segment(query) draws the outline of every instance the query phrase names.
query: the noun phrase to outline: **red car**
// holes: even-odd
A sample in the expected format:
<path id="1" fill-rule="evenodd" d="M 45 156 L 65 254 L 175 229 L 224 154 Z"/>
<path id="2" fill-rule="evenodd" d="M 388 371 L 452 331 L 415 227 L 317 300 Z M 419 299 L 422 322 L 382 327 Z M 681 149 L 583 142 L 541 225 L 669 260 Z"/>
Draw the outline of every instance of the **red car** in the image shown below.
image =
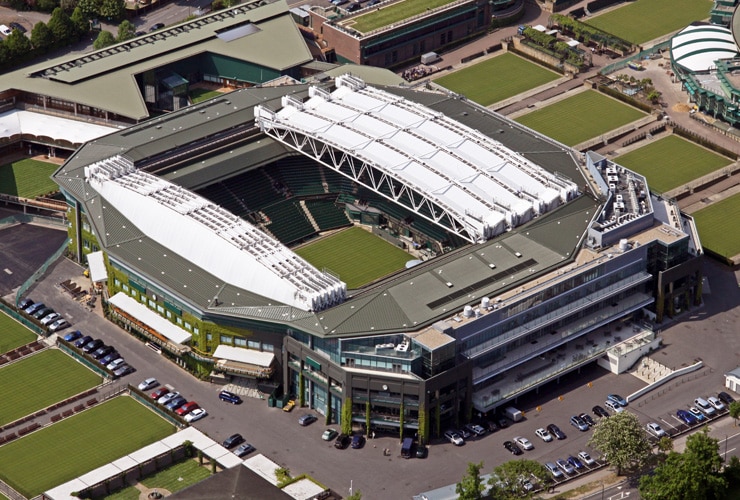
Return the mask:
<path id="1" fill-rule="evenodd" d="M 176 413 L 181 416 L 183 416 L 189 413 L 193 410 L 199 407 L 198 403 L 194 402 L 195 401 L 191 401 L 186 403 L 176 410 Z"/>
<path id="2" fill-rule="evenodd" d="M 171 391 L 165 387 L 161 387 L 151 393 L 150 397 L 155 400 L 157 400 L 169 392 Z"/>

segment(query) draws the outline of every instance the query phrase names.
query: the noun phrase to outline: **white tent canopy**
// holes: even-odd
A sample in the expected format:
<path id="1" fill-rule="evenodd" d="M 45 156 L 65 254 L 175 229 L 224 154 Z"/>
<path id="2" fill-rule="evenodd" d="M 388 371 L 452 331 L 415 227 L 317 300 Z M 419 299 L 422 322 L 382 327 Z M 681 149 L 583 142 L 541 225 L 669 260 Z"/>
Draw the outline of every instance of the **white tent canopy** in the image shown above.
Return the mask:
<path id="1" fill-rule="evenodd" d="M 218 345 L 213 354 L 214 358 L 244 363 L 269 368 L 272 364 L 275 357 L 273 353 L 257 351 L 252 349 L 242 348 L 225 345 Z"/>
<path id="2" fill-rule="evenodd" d="M 110 303 L 127 314 L 135 318 L 139 321 L 176 344 L 183 344 L 187 342 L 191 339 L 192 335 L 188 332 L 180 328 L 139 302 L 122 292 L 118 292 L 110 299 Z"/>
<path id="3" fill-rule="evenodd" d="M 81 144 L 118 130 L 115 128 L 54 116 L 22 110 L 11 110 L 0 115 L 0 137 L 6 138 L 21 134 L 30 135 L 38 137 L 48 137 L 54 140 L 63 140 L 75 144 Z"/>
<path id="4" fill-rule="evenodd" d="M 95 283 L 106 281 L 108 278 L 104 260 L 103 251 L 98 251 L 87 254 L 87 259 L 89 267 L 91 280 Z"/>

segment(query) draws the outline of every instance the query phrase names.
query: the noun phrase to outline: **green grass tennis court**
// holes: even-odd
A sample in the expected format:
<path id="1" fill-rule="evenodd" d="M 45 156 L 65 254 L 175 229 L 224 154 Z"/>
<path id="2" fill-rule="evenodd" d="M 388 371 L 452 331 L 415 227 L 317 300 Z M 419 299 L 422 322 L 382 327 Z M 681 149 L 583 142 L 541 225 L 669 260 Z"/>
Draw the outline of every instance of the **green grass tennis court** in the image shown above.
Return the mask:
<path id="1" fill-rule="evenodd" d="M 616 158 L 615 162 L 639 173 L 645 176 L 651 189 L 658 192 L 662 193 L 683 185 L 697 178 L 710 173 L 732 163 L 729 159 L 703 148 L 675 135 L 671 135 L 655 141 Z"/>
<path id="2" fill-rule="evenodd" d="M 32 497 L 176 432 L 176 428 L 128 396 L 120 396 L 0 447 L 0 477 L 10 485 L 28 498 Z"/>
<path id="3" fill-rule="evenodd" d="M 454 0 L 403 0 L 403 1 L 395 3 L 372 10 L 366 14 L 354 18 L 347 26 L 358 31 L 363 33 L 401 21 L 435 8 L 451 3 Z"/>
<path id="4" fill-rule="evenodd" d="M 520 117 L 514 120 L 524 125 L 569 146 L 573 146 L 644 117 L 645 113 L 595 91 L 587 90 Z"/>
<path id="5" fill-rule="evenodd" d="M 684 28 L 692 22 L 707 19 L 713 4 L 710 0 L 638 0 L 584 21 L 588 24 L 633 43 L 640 44 Z"/>
<path id="6" fill-rule="evenodd" d="M 327 268 L 333 272 L 339 274 L 341 280 L 345 282 L 349 289 L 355 289 L 393 272 L 403 268 L 406 262 L 412 258 L 409 254 L 378 237 L 359 227 L 353 227 L 299 248 L 294 251 L 318 269 Z"/>
<path id="7" fill-rule="evenodd" d="M 0 193 L 12 195 L 27 198 L 31 198 L 57 191 L 58 187 L 50 178 L 51 174 L 60 167 L 56 164 L 30 159 L 24 159 L 0 166 Z"/>
<path id="8" fill-rule="evenodd" d="M 557 79 L 561 75 L 508 52 L 501 55 L 476 64 L 437 79 L 436 83 L 456 93 L 464 95 L 469 99 L 485 106 L 498 102 Z"/>
<path id="9" fill-rule="evenodd" d="M 0 370 L 0 426 L 8 423 L 96 386 L 102 382 L 100 377 L 64 353 L 56 349 L 48 349 L 1 368 Z"/>
<path id="10" fill-rule="evenodd" d="M 34 341 L 37 337 L 33 332 L 4 313 L 0 311 L 0 354 L 7 352 L 16 348 Z"/>
<path id="11" fill-rule="evenodd" d="M 740 193 L 713 204 L 699 211 L 692 214 L 697 224 L 702 246 L 720 255 L 730 258 L 740 254 L 740 231 L 737 231 L 737 222 L 740 218 Z"/>

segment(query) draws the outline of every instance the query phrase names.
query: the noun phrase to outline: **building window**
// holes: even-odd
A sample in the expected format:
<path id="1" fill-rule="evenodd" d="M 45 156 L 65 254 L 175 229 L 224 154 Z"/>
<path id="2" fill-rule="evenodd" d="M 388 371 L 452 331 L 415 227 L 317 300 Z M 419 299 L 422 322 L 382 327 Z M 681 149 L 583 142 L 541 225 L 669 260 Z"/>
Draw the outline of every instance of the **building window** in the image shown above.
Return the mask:
<path id="1" fill-rule="evenodd" d="M 115 278 L 114 281 L 115 286 L 117 287 L 121 287 L 121 281 L 117 278 Z"/>
<path id="2" fill-rule="evenodd" d="M 183 322 L 182 318 L 178 318 L 180 317 L 176 318 L 176 322 L 178 325 L 182 325 L 183 323 Z"/>
<path id="3" fill-rule="evenodd" d="M 440 45 L 444 45 L 446 42 L 446 35 L 445 33 L 441 33 L 440 38 Z"/>
<path id="4" fill-rule="evenodd" d="M 128 290 L 130 290 L 128 285 L 124 284 L 122 286 L 123 291 L 128 292 L 130 291 Z"/>
<path id="5" fill-rule="evenodd" d="M 270 352 L 274 352 L 274 346 L 271 344 L 263 344 L 262 346 L 262 350 L 265 351 Z"/>
<path id="6" fill-rule="evenodd" d="M 257 341 L 250 341 L 252 340 L 248 341 L 248 347 L 252 349 L 260 350 L 260 343 Z"/>
<path id="7" fill-rule="evenodd" d="M 207 341 L 211 341 L 212 339 L 212 335 L 211 333 L 207 333 L 206 335 L 206 339 Z"/>
<path id="8" fill-rule="evenodd" d="M 234 345 L 240 347 L 245 347 L 247 346 L 247 342 L 246 339 L 237 337 L 235 337 L 234 340 Z"/>
<path id="9" fill-rule="evenodd" d="M 136 290 L 131 290 L 131 295 L 133 298 L 137 298 L 138 295 Z"/>
<path id="10" fill-rule="evenodd" d="M 168 319 L 171 319 L 172 317 L 172 313 L 168 310 L 164 312 L 166 313 L 165 314 Z"/>
<path id="11" fill-rule="evenodd" d="M 199 328 L 195 327 L 193 329 L 194 334 L 199 334 Z"/>
<path id="12" fill-rule="evenodd" d="M 156 309 L 157 305 L 155 301 L 149 299 L 148 304 L 151 309 Z"/>
<path id="13" fill-rule="evenodd" d="M 164 307 L 158 305 L 157 304 L 156 309 L 160 314 L 164 314 L 165 310 L 164 311 Z"/>
<path id="14" fill-rule="evenodd" d="M 192 329 L 192 325 L 188 322 L 185 322 L 184 324 L 184 328 L 189 331 L 193 330 Z"/>
<path id="15" fill-rule="evenodd" d="M 232 338 L 228 336 L 224 335 L 221 335 L 220 338 L 220 343 L 223 344 L 231 344 L 232 342 Z"/>

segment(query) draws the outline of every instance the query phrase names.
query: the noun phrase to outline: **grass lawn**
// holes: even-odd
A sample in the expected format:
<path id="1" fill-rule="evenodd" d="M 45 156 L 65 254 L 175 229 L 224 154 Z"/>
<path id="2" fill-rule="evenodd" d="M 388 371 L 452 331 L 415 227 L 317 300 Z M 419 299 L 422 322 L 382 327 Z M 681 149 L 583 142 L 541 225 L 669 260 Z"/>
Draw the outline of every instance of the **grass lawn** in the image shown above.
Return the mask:
<path id="1" fill-rule="evenodd" d="M 737 221 L 740 217 L 740 194 L 736 194 L 692 214 L 696 222 L 703 247 L 713 251 L 718 254 L 727 257 L 731 257 L 740 254 L 740 233 L 737 229 Z"/>
<path id="2" fill-rule="evenodd" d="M 326 268 L 339 275 L 349 289 L 355 289 L 383 276 L 403 268 L 406 262 L 412 258 L 409 254 L 380 238 L 358 227 L 354 227 L 349 229 L 299 248 L 294 251 L 318 269 Z"/>
<path id="3" fill-rule="evenodd" d="M 712 4 L 711 0 L 638 0 L 590 19 L 586 23 L 631 42 L 641 44 L 672 32 L 682 29 L 692 22 L 708 18 Z"/>
<path id="4" fill-rule="evenodd" d="M 464 95 L 469 99 L 485 106 L 498 102 L 557 79 L 560 75 L 552 71 L 537 65 L 511 53 L 507 53 L 492 58 L 435 80 L 436 83 L 454 92 Z"/>
<path id="5" fill-rule="evenodd" d="M 30 498 L 67 481 L 174 433 L 174 427 L 145 407 L 129 397 L 121 396 L 0 447 L 0 477 L 25 496 Z"/>
<path id="6" fill-rule="evenodd" d="M 567 145 L 572 146 L 637 120 L 645 116 L 643 112 L 593 90 L 588 90 L 517 118 L 516 121 L 541 133 Z"/>
<path id="7" fill-rule="evenodd" d="M 196 460 L 189 459 L 175 464 L 152 475 L 143 479 L 141 483 L 150 488 L 161 488 L 166 489 L 174 493 L 175 492 L 197 483 L 211 475 L 210 469 L 206 467 L 200 466 Z"/>
<path id="8" fill-rule="evenodd" d="M 8 194 L 26 198 L 31 198 L 49 193 L 58 191 L 58 186 L 50 178 L 51 174 L 60 167 L 58 165 L 31 159 L 24 159 L 0 166 L 0 193 Z"/>
<path id="9" fill-rule="evenodd" d="M 200 88 L 190 89 L 190 96 L 193 104 L 207 100 L 224 94 L 221 92 Z"/>
<path id="10" fill-rule="evenodd" d="M 685 184 L 692 180 L 712 172 L 730 164 L 731 160 L 705 149 L 675 135 L 670 135 L 626 154 L 616 158 L 615 162 L 639 173 L 645 176 L 651 189 L 658 192 L 665 192 Z"/>
<path id="11" fill-rule="evenodd" d="M 0 353 L 5 353 L 17 347 L 34 341 L 38 338 L 33 332 L 4 313 L 0 311 Z"/>
<path id="12" fill-rule="evenodd" d="M 0 426 L 8 423 L 91 388 L 101 383 L 101 377 L 97 375 L 58 349 L 48 349 L 0 369 Z"/>
<path id="13" fill-rule="evenodd" d="M 453 0 L 405 0 L 386 6 L 382 6 L 379 10 L 373 9 L 372 11 L 353 19 L 353 23 L 346 25 L 349 27 L 363 33 L 401 21 L 424 12 L 429 9 L 433 9 L 453 2 Z"/>

